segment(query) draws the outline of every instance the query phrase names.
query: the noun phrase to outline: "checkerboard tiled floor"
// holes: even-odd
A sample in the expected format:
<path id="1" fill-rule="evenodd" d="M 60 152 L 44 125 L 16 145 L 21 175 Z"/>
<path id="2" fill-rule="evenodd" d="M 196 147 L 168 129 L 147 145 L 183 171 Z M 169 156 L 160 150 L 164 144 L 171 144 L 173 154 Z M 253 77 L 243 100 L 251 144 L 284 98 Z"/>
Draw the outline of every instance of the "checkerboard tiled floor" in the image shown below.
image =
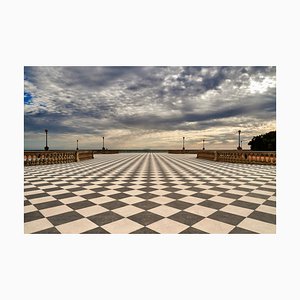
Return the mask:
<path id="1" fill-rule="evenodd" d="M 24 182 L 24 233 L 276 233 L 276 170 L 274 166 L 222 163 L 196 159 L 194 155 L 175 155 L 164 153 L 123 153 L 125 154 L 96 155 L 94 160 L 66 164 L 25 167 Z"/>

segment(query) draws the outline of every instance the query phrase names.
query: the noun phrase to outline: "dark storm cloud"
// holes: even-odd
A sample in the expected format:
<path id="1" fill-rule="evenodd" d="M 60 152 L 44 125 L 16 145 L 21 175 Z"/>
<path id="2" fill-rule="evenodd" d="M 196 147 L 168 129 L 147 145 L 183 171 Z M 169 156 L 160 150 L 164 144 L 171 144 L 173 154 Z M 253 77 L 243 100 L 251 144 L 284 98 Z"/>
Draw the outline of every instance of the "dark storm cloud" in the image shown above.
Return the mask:
<path id="1" fill-rule="evenodd" d="M 191 67 L 78 67 L 25 67 L 24 71 L 25 85 L 24 90 L 25 100 L 25 133 L 41 132 L 46 127 L 54 133 L 86 133 L 91 134 L 109 130 L 118 130 L 118 134 L 125 130 L 152 130 L 163 131 L 208 129 L 219 127 L 230 127 L 237 123 L 241 126 L 246 126 L 250 123 L 275 121 L 276 106 L 275 67 Z M 28 94 L 31 98 L 28 102 Z"/>
<path id="2" fill-rule="evenodd" d="M 219 120 L 234 117 L 250 117 L 262 120 L 268 119 L 271 117 L 275 117 L 275 111 L 276 107 L 275 102 L 275 98 L 271 97 L 265 97 L 264 102 L 255 103 L 249 96 L 247 103 L 237 105 L 223 109 L 215 110 L 211 110 L 204 113 L 189 113 L 176 116 L 168 116 L 163 118 L 156 114 L 145 114 L 141 116 L 139 115 L 134 115 L 129 118 L 124 117 L 119 119 L 120 123 L 126 126 L 142 128 L 147 128 L 169 130 L 187 128 L 192 125 L 185 125 L 185 123 L 191 123 L 196 122 L 201 129 L 206 128 L 204 124 L 211 126 L 216 125 L 218 120 L 218 125 L 224 125 L 227 123 Z M 200 122 L 213 120 L 209 123 L 200 123 Z"/>

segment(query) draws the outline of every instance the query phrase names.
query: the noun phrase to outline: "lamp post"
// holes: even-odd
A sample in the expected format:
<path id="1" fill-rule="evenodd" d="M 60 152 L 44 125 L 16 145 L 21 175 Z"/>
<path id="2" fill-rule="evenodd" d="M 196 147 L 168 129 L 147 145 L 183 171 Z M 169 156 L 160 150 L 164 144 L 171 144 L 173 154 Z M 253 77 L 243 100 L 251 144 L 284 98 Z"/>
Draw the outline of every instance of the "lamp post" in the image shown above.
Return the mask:
<path id="1" fill-rule="evenodd" d="M 240 140 L 240 138 L 241 130 L 238 130 L 238 135 L 239 133 L 238 140 L 238 145 L 237 150 L 242 150 L 240 143 L 241 145 Z"/>
<path id="2" fill-rule="evenodd" d="M 242 148 L 242 143 L 243 141 L 241 139 L 241 150 Z"/>
<path id="3" fill-rule="evenodd" d="M 204 143 L 205 139 L 203 139 L 203 150 L 205 150 Z"/>
<path id="4" fill-rule="evenodd" d="M 104 143 L 104 135 L 103 137 L 103 145 L 102 150 L 105 150 Z"/>
<path id="5" fill-rule="evenodd" d="M 183 150 L 185 150 L 185 137 L 183 137 Z"/>
<path id="6" fill-rule="evenodd" d="M 46 137 L 46 146 L 44 148 L 45 151 L 48 151 L 49 149 L 47 142 L 47 137 L 48 131 L 49 130 L 45 129 Z"/>
<path id="7" fill-rule="evenodd" d="M 78 145 L 78 139 L 77 142 L 77 146 L 76 150 L 78 151 L 79 150 Z"/>

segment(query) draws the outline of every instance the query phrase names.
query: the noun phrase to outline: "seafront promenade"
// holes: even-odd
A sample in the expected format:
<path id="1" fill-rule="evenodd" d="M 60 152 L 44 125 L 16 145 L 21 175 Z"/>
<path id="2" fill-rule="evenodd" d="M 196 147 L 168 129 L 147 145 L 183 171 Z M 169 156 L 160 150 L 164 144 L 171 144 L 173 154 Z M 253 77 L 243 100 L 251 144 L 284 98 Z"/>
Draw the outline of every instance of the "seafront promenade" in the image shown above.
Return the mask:
<path id="1" fill-rule="evenodd" d="M 94 159 L 66 163 L 24 167 L 24 233 L 31 233 L 276 233 L 276 167 L 272 165 L 246 164 L 212 161 L 196 158 L 196 154 L 140 153 L 120 153 L 116 154 L 94 154 Z"/>

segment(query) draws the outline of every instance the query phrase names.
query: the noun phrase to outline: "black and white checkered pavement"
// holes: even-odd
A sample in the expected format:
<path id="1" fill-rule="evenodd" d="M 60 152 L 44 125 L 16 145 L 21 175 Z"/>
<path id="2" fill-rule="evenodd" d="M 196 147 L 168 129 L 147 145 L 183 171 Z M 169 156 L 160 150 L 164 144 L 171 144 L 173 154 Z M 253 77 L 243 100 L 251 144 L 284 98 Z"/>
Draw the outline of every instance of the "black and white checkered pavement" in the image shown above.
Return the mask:
<path id="1" fill-rule="evenodd" d="M 276 170 L 275 166 L 225 163 L 196 159 L 196 155 L 157 153 L 122 153 L 109 155 L 96 155 L 95 159 L 75 163 L 25 167 L 24 182 L 24 233 L 30 233 L 276 233 Z"/>

